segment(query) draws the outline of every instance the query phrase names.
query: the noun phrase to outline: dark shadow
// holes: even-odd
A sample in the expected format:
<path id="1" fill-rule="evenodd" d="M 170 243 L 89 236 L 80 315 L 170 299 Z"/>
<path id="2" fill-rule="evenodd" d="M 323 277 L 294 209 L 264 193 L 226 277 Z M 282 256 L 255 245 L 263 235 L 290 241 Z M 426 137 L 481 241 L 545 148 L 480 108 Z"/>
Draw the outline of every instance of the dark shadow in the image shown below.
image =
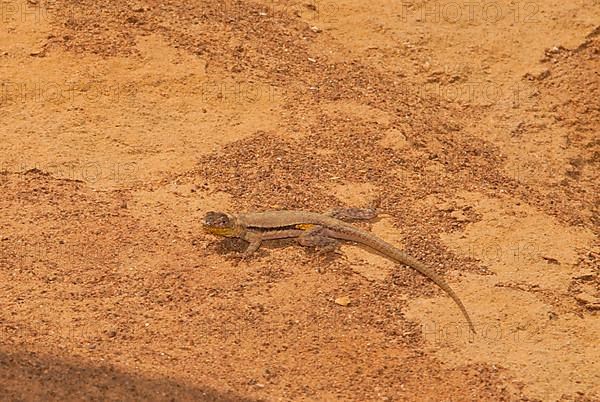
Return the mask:
<path id="1" fill-rule="evenodd" d="M 200 385 L 189 385 L 165 378 L 152 378 L 135 373 L 123 371 L 108 364 L 100 365 L 93 365 L 47 356 L 43 356 L 30 352 L 14 352 L 0 351 L 0 400 L 5 401 L 80 400 L 103 401 L 210 401 L 228 402 L 239 401 L 254 402 L 259 401 L 228 392 L 223 392 Z"/>

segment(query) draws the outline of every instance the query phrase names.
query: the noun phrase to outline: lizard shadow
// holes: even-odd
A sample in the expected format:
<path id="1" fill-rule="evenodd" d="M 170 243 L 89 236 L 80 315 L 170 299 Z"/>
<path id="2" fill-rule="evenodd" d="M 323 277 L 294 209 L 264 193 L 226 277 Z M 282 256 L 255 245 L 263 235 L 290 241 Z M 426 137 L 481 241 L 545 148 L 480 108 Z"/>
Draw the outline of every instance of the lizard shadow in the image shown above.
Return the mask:
<path id="1" fill-rule="evenodd" d="M 240 238 L 225 238 L 213 244 L 213 248 L 216 253 L 227 258 L 235 259 L 245 251 L 249 245 L 248 242 Z M 292 247 L 298 244 L 294 239 L 277 239 L 263 242 L 260 247 L 252 256 L 252 258 L 269 256 L 268 250 L 282 249 L 283 248 Z"/>
<path id="2" fill-rule="evenodd" d="M 259 259 L 267 257 L 271 254 L 271 251 L 296 247 L 303 249 L 306 256 L 313 261 L 315 259 L 321 262 L 329 263 L 343 257 L 338 247 L 333 250 L 322 250 L 318 247 L 305 246 L 301 246 L 296 239 L 275 239 L 263 242 L 260 248 L 252 255 L 251 259 Z M 243 239 L 237 238 L 226 238 L 214 244 L 214 250 L 217 254 L 221 255 L 227 259 L 233 260 L 237 260 L 242 253 L 247 249 L 249 243 Z"/>

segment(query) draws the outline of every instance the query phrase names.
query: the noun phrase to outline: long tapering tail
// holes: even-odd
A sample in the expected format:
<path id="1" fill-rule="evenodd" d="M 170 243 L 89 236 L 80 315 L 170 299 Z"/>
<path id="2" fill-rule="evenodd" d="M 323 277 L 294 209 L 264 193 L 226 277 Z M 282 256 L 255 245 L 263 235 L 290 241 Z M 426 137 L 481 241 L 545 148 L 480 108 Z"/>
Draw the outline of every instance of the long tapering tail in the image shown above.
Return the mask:
<path id="1" fill-rule="evenodd" d="M 344 224 L 343 229 L 339 230 L 336 228 L 328 228 L 328 236 L 340 239 L 354 241 L 367 246 L 383 254 L 400 263 L 407 265 L 411 267 L 430 279 L 450 296 L 458 306 L 466 319 L 472 332 L 476 333 L 473 323 L 464 305 L 458 296 L 448 284 L 432 270 L 424 264 L 383 240 L 368 232 L 362 230 L 350 225 Z"/>

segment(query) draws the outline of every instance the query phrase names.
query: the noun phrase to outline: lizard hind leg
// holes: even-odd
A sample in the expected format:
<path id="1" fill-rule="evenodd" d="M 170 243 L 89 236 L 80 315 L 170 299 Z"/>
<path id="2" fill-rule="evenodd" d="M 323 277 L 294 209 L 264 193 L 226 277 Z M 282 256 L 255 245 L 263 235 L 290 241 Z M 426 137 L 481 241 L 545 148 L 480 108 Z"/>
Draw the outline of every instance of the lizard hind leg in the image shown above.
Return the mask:
<path id="1" fill-rule="evenodd" d="M 378 216 L 378 212 L 376 208 L 337 208 L 328 213 L 327 215 L 334 218 L 345 221 L 366 220 L 372 220 Z"/>
<path id="2" fill-rule="evenodd" d="M 299 244 L 305 247 L 313 247 L 318 248 L 320 254 L 330 253 L 338 251 L 340 243 L 337 240 L 327 236 L 325 232 L 325 228 L 321 226 L 314 226 L 303 233 L 296 238 Z"/>

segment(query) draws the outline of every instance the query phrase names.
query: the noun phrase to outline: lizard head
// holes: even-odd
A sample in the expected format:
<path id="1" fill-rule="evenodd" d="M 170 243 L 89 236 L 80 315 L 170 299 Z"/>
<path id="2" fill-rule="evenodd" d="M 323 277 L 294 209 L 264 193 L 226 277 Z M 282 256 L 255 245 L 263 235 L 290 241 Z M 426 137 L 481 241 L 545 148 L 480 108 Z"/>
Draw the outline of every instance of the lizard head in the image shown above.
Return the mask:
<path id="1" fill-rule="evenodd" d="M 211 234 L 228 237 L 237 237 L 240 233 L 240 229 L 236 222 L 235 218 L 225 213 L 211 211 L 206 213 L 202 223 L 204 231 Z"/>

